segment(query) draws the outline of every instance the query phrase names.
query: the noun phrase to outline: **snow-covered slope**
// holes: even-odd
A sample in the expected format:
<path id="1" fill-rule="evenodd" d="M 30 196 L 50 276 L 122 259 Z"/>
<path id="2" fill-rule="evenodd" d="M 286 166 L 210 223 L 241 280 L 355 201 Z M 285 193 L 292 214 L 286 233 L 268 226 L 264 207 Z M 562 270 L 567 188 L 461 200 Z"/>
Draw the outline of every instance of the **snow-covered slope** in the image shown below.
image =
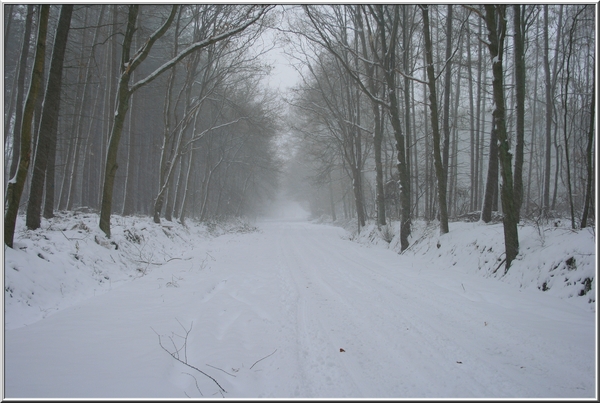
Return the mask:
<path id="1" fill-rule="evenodd" d="M 14 248 L 4 247 L 5 328 L 10 329 L 32 323 L 57 311 L 76 304 L 91 297 L 100 295 L 127 282 L 138 278 L 172 260 L 188 260 L 198 243 L 228 232 L 247 232 L 255 229 L 247 223 L 241 220 L 219 223 L 182 225 L 165 221 L 159 226 L 148 217 L 129 217 L 113 216 L 111 223 L 111 240 L 107 239 L 98 227 L 99 217 L 96 213 L 64 212 L 49 220 L 43 220 L 41 228 L 35 231 L 27 230 L 24 225 L 24 217 L 18 217 Z"/>
<path id="2" fill-rule="evenodd" d="M 440 270 L 446 270 L 450 268 L 463 273 L 498 279 L 521 289 L 535 289 L 565 299 L 582 307 L 595 311 L 596 293 L 596 244 L 594 227 L 574 231 L 563 221 L 555 220 L 543 226 L 530 222 L 519 225 L 520 254 L 505 274 L 504 255 L 503 228 L 501 223 L 486 224 L 482 222 L 451 222 L 449 234 L 440 235 L 438 223 L 414 222 L 409 247 L 399 259 L 421 259 L 425 264 L 433 266 Z M 350 238 L 364 244 L 373 244 L 400 252 L 399 235 L 399 223 L 395 222 L 387 228 L 380 230 L 372 223 L 356 235 L 353 225 L 343 225 L 351 231 Z"/>

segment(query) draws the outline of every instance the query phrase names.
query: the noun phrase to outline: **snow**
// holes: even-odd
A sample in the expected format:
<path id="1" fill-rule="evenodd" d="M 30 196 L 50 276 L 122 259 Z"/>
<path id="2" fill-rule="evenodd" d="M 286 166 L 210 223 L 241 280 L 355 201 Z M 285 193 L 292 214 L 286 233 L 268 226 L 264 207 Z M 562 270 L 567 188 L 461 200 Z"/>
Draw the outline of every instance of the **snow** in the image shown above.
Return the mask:
<path id="1" fill-rule="evenodd" d="M 44 222 L 41 229 L 28 232 L 19 216 L 14 249 L 4 247 L 5 269 L 4 395 L 8 398 L 419 398 L 593 398 L 596 394 L 596 347 L 595 280 L 586 294 L 579 296 L 585 277 L 595 278 L 595 234 L 589 230 L 571 231 L 561 225 L 520 226 L 521 254 L 505 276 L 503 266 L 495 273 L 502 247 L 502 224 L 450 223 L 450 234 L 441 235 L 434 225 L 414 222 L 410 248 L 399 256 L 396 236 L 386 243 L 373 225 L 356 235 L 334 225 L 309 222 L 299 204 L 287 208 L 281 205 L 273 217 L 253 223 L 240 220 L 224 223 L 154 224 L 149 217 L 112 217 L 112 238 L 108 241 L 97 228 L 98 216 L 92 213 L 67 214 Z M 539 289 L 545 281 L 547 292 Z M 390 229 L 397 234 L 397 223 Z"/>

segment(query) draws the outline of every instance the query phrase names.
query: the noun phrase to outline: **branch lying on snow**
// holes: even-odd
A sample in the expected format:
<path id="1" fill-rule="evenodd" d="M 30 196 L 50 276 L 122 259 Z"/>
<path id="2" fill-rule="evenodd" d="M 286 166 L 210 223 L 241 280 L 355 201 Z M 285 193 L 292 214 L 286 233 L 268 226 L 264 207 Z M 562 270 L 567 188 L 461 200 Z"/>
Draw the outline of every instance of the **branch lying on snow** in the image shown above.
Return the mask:
<path id="1" fill-rule="evenodd" d="M 236 375 L 234 375 L 220 368 L 213 366 L 209 364 L 205 364 L 210 367 L 221 371 L 233 377 L 236 377 Z"/>
<path id="2" fill-rule="evenodd" d="M 186 259 L 180 258 L 174 257 L 176 258 L 171 258 L 162 263 L 160 262 L 153 262 L 149 261 L 137 260 L 134 262 L 144 263 L 146 264 L 159 265 L 159 266 L 167 263 L 173 260 L 191 260 L 191 258 Z"/>
<path id="3" fill-rule="evenodd" d="M 493 274 L 495 274 L 502 265 L 506 260 L 506 258 L 504 258 L 499 264 L 496 268 L 492 273 Z"/>
<path id="4" fill-rule="evenodd" d="M 190 376 L 194 379 L 196 387 L 198 391 L 202 397 L 204 396 L 198 385 L 197 379 L 191 374 L 187 372 L 183 372 L 181 373 L 186 374 Z M 186 392 L 184 390 L 184 394 L 185 392 L 187 397 L 188 396 L 189 397 Z"/>
<path id="5" fill-rule="evenodd" d="M 272 353 L 260 359 L 253 364 L 250 368 L 251 369 L 259 362 L 273 355 L 277 350 L 276 348 Z"/>
<path id="6" fill-rule="evenodd" d="M 183 345 L 178 349 L 175 344 L 171 336 L 171 343 L 173 343 L 174 348 L 173 353 L 163 346 L 161 337 L 152 327 L 151 329 L 157 334 L 159 341 L 160 347 L 176 360 L 185 365 L 195 370 L 209 378 L 218 386 L 221 391 L 227 393 L 225 389 L 220 385 L 216 379 L 191 364 L 187 363 L 187 339 L 190 332 L 192 328 L 193 322 L 188 331 L 178 320 L 178 323 L 183 327 L 186 332 L 186 336 L 179 336 L 184 338 Z M 180 359 L 179 352 L 183 349 L 184 351 L 184 360 Z"/>

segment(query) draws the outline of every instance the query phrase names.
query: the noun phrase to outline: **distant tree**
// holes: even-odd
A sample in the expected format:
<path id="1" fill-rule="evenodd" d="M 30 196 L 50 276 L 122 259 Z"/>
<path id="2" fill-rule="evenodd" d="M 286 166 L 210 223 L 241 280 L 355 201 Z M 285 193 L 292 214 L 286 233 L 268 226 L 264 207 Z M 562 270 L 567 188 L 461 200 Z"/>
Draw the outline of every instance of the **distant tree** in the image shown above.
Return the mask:
<path id="1" fill-rule="evenodd" d="M 209 36 L 191 44 L 174 57 L 143 78 L 130 85 L 131 74 L 148 56 L 155 42 L 165 34 L 173 21 L 177 12 L 177 6 L 173 5 L 169 15 L 165 21 L 143 44 L 134 55 L 130 57 L 133 35 L 136 30 L 137 19 L 139 11 L 139 5 L 130 5 L 127 26 L 123 41 L 121 63 L 121 70 L 117 93 L 117 104 L 110 134 L 106 160 L 99 227 L 110 238 L 110 217 L 112 209 L 113 192 L 117 168 L 117 154 L 126 114 L 128 109 L 131 96 L 136 90 L 146 85 L 171 68 L 193 52 L 229 38 L 241 32 L 259 20 L 272 6 L 250 6 L 243 11 L 237 21 L 232 21 L 233 25 L 227 25 L 223 31 L 212 32 Z"/>

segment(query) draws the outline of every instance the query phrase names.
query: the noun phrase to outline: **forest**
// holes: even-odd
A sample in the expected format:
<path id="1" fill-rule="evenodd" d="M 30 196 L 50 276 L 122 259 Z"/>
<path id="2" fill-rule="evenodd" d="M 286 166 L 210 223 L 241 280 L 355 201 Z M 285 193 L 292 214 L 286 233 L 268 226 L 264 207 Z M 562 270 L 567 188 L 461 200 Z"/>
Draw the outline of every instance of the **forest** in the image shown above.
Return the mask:
<path id="1" fill-rule="evenodd" d="M 452 220 L 503 221 L 506 269 L 519 252 L 517 225 L 525 219 L 538 222 L 561 218 L 574 229 L 595 224 L 595 5 L 490 5 L 306 5 L 302 6 L 202 4 L 168 5 L 62 5 L 4 4 L 4 121 L 5 245 L 12 246 L 16 219 L 24 218 L 28 229 L 36 229 L 57 211 L 85 210 L 99 213 L 99 228 L 110 238 L 110 215 L 149 215 L 155 222 L 192 219 L 203 221 L 231 216 L 256 216 L 283 188 L 291 198 L 305 202 L 314 216 L 355 219 L 358 232 L 371 219 L 383 230 L 392 221 L 399 221 L 402 250 L 409 246 L 412 220 L 439 221 L 440 233 L 452 232 Z M 284 93 L 267 86 L 272 65 L 267 53 L 277 45 L 282 48 L 301 79 Z"/>

